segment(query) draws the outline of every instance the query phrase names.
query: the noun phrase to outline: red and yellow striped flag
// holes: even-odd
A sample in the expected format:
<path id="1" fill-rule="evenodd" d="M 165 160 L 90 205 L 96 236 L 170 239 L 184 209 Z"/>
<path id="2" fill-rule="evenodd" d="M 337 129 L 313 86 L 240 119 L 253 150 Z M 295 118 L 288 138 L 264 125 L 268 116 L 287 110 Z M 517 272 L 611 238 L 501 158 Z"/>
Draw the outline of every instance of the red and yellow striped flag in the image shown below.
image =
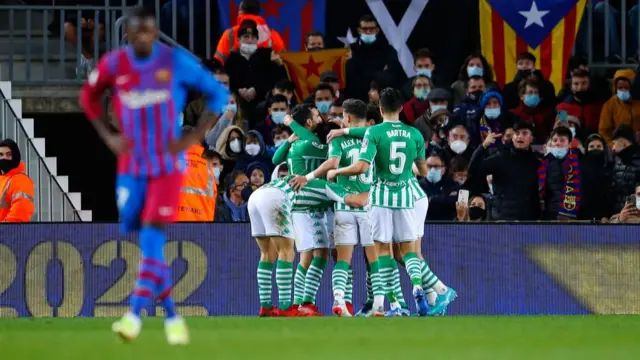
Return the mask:
<path id="1" fill-rule="evenodd" d="M 332 49 L 312 52 L 298 52 L 284 53 L 280 54 L 287 72 L 289 78 L 294 84 L 296 89 L 295 94 L 300 102 L 304 101 L 320 82 L 320 77 L 322 73 L 329 71 L 335 72 L 340 83 L 340 87 L 344 88 L 346 84 L 345 78 L 347 55 L 350 49 Z"/>
<path id="2" fill-rule="evenodd" d="M 531 53 L 536 57 L 538 62 L 537 66 L 542 72 L 545 78 L 552 82 L 556 90 L 560 90 L 564 85 L 565 76 L 567 69 L 567 62 L 571 56 L 576 37 L 587 0 L 579 0 L 553 28 L 537 47 L 532 48 L 513 29 L 490 3 L 492 0 L 479 0 L 480 29 L 482 53 L 493 67 L 497 83 L 501 86 L 512 81 L 517 72 L 516 61 L 518 54 L 527 51 Z M 537 23 L 525 25 L 525 28 L 538 26 Z M 525 2 L 528 9 L 530 2 Z M 545 14 L 550 12 L 545 10 Z M 515 0 L 514 2 L 523 2 Z"/>

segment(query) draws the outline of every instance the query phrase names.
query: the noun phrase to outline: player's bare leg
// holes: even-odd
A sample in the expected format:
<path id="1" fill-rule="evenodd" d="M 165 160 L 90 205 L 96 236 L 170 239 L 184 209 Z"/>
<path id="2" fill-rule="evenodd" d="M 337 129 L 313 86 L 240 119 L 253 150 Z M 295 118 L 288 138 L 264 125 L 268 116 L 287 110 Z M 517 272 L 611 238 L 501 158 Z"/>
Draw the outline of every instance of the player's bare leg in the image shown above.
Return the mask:
<path id="1" fill-rule="evenodd" d="M 274 308 L 271 300 L 272 294 L 272 282 L 273 268 L 278 254 L 274 245 L 273 245 L 270 237 L 257 237 L 256 241 L 260 250 L 260 258 L 257 269 L 257 279 L 259 294 L 260 306 L 259 317 L 269 317 L 274 315 Z"/>
<path id="2" fill-rule="evenodd" d="M 278 290 L 278 299 L 279 307 L 278 311 L 273 314 L 273 316 L 284 316 L 288 317 L 297 315 L 297 309 L 292 307 L 292 290 L 293 268 L 293 261 L 295 256 L 294 245 L 294 240 L 286 237 L 271 237 L 272 248 L 276 250 L 278 259 L 276 267 L 276 283 Z"/>

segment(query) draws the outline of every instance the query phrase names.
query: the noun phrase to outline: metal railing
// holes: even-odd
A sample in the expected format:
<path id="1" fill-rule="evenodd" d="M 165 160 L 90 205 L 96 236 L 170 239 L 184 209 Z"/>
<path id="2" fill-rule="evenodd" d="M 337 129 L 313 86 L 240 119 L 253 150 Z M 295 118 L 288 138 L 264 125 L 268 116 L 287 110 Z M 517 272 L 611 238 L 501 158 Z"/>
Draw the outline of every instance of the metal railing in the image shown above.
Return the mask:
<path id="1" fill-rule="evenodd" d="M 161 30 L 161 40 L 174 45 L 178 45 L 177 38 L 182 40 L 181 46 L 193 52 L 202 44 L 200 53 L 208 58 L 212 57 L 211 1 L 199 1 L 200 5 L 192 0 L 182 2 L 162 0 L 105 0 L 105 6 L 17 5 L 0 5 L 0 79 L 12 81 L 13 84 L 29 84 L 33 85 L 48 84 L 56 85 L 81 83 L 100 57 L 106 52 L 120 46 L 124 33 L 124 16 L 128 6 L 136 5 L 154 6 Z M 193 19 L 204 19 L 205 29 L 196 28 L 198 22 Z M 198 6 L 202 6 L 206 13 L 204 17 Z M 189 19 L 183 17 L 186 12 Z"/>
<path id="2" fill-rule="evenodd" d="M 14 111 L 8 99 L 0 91 L 0 139 L 11 138 L 17 143 L 22 155 L 22 161 L 26 164 L 28 176 L 33 180 L 35 188 L 35 211 L 31 221 L 40 222 L 82 221 L 79 214 L 75 209 L 68 195 L 63 191 L 62 187 L 45 162 L 44 154 L 39 152 L 22 125 L 20 120 Z"/>

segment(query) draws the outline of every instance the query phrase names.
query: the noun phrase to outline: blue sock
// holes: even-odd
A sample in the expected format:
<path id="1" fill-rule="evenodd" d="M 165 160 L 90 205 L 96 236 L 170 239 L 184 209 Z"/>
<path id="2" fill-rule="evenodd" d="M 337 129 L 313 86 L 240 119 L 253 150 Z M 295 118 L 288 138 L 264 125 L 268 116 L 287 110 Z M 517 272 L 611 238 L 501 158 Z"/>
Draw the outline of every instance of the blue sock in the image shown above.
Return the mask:
<path id="1" fill-rule="evenodd" d="M 169 267 L 167 267 L 163 273 L 163 277 L 159 293 L 158 299 L 162 306 L 165 310 L 166 314 L 166 318 L 170 319 L 176 317 L 175 304 L 171 296 L 172 285 L 171 278 L 171 271 Z"/>
<path id="2" fill-rule="evenodd" d="M 139 242 L 142 253 L 142 258 L 138 274 L 136 285 L 130 300 L 131 310 L 134 315 L 139 316 L 142 309 L 148 307 L 156 296 L 160 295 L 159 290 L 164 281 L 163 278 L 167 268 L 165 262 L 163 251 L 164 244 L 166 240 L 165 235 L 163 231 L 153 227 L 146 226 L 141 229 Z"/>

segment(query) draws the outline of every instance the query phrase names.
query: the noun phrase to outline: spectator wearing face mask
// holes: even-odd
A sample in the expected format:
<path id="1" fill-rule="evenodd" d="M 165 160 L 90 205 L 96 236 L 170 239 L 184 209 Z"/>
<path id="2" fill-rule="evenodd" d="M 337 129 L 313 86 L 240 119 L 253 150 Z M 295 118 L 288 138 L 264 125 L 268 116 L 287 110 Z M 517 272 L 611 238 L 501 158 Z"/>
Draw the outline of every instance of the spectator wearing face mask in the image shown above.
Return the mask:
<path id="1" fill-rule="evenodd" d="M 216 185 L 216 194 L 217 192 L 217 188 L 224 188 L 223 179 L 225 179 L 220 177 L 224 169 L 223 160 L 220 154 L 215 151 L 215 146 L 210 146 L 205 151 L 205 156 L 210 162 L 215 177 Z"/>
<path id="2" fill-rule="evenodd" d="M 436 153 L 432 153 L 426 160 L 428 171 L 427 176 L 419 179 L 419 183 L 429 198 L 429 207 L 426 219 L 433 221 L 453 220 L 455 217 L 456 212 L 455 205 L 460 187 L 456 182 L 454 182 L 448 174 L 444 157 L 440 154 Z"/>
<path id="3" fill-rule="evenodd" d="M 582 128 L 586 136 L 598 132 L 603 103 L 595 95 L 594 91 L 591 89 L 589 73 L 583 70 L 577 69 L 571 75 L 571 79 L 572 83 L 571 87 L 572 93 L 559 104 L 556 107 L 557 112 L 565 110 L 569 115 L 574 116 L 580 119 L 582 123 Z"/>
<path id="4" fill-rule="evenodd" d="M 435 88 L 430 91 L 427 97 L 429 108 L 413 122 L 413 126 L 417 128 L 421 133 L 426 141 L 429 142 L 434 139 L 434 134 L 438 135 L 439 139 L 446 139 L 446 134 L 443 127 L 447 125 L 450 114 L 447 109 L 448 107 L 448 101 L 450 97 L 450 93 L 446 89 Z M 446 118 L 447 124 L 443 124 Z M 435 116 L 436 111 L 439 115 Z M 436 143 L 440 143 L 440 141 L 436 141 Z"/>
<path id="5" fill-rule="evenodd" d="M 585 153 L 585 149 L 582 143 L 581 138 L 583 137 L 581 129 L 581 122 L 577 117 L 573 116 L 567 116 L 566 119 L 562 120 L 558 116 L 556 121 L 554 125 L 554 129 L 561 127 L 566 127 L 570 131 L 572 135 L 572 139 L 570 145 L 571 149 L 579 150 L 583 155 Z"/>
<path id="6" fill-rule="evenodd" d="M 439 80 L 438 74 L 435 70 L 436 68 L 433 55 L 427 48 L 418 49 L 414 54 L 414 69 L 417 74 L 407 80 L 402 87 L 402 96 L 408 101 L 415 96 L 414 91 L 414 81 L 417 76 L 425 76 L 429 78 L 431 86 L 433 87 L 437 86 L 433 84 L 442 84 Z"/>
<path id="7" fill-rule="evenodd" d="M 636 184 L 634 193 L 632 195 L 628 196 L 625 205 L 619 213 L 612 216 L 609 223 L 640 224 L 640 184 Z"/>
<path id="8" fill-rule="evenodd" d="M 488 205 L 486 199 L 480 195 L 476 195 L 471 197 L 469 205 L 457 202 L 456 203 L 456 220 L 460 222 L 481 222 L 487 220 L 487 209 Z"/>
<path id="9" fill-rule="evenodd" d="M 470 142 L 475 145 L 480 144 L 479 120 L 482 115 L 483 111 L 480 104 L 486 89 L 484 79 L 479 76 L 472 76 L 467 83 L 467 95 L 454 107 L 453 114 L 453 119 L 455 124 L 463 125 L 468 131 L 470 135 Z"/>
<path id="10" fill-rule="evenodd" d="M 265 168 L 263 162 L 256 162 L 249 164 L 245 173 L 249 179 L 249 185 L 243 191 L 242 195 L 244 200 L 247 201 L 253 192 L 262 186 L 270 181 L 271 173 L 272 169 Z"/>
<path id="11" fill-rule="evenodd" d="M 539 215 L 538 170 L 540 162 L 536 154 L 532 151 L 531 146 L 533 139 L 533 128 L 530 124 L 522 122 L 516 122 L 513 127 L 514 133 L 512 145 L 489 156 L 489 148 L 500 138 L 501 134 L 490 133 L 481 145 L 475 152 L 469 164 L 469 174 L 476 179 L 483 179 L 488 175 L 492 175 L 493 198 L 491 219 L 498 221 L 530 221 L 537 220 Z"/>
<path id="12" fill-rule="evenodd" d="M 21 154 L 17 144 L 12 139 L 6 139 L 0 142 L 0 223 L 23 223 L 30 222 L 35 210 L 35 190 L 33 182 L 26 173 L 27 170 L 25 165 L 21 160 Z"/>
<path id="13" fill-rule="evenodd" d="M 239 94 L 241 108 L 249 114 L 253 114 L 256 106 L 274 86 L 277 80 L 287 76 L 284 69 L 281 65 L 281 61 L 272 57 L 272 52 L 270 48 L 260 48 L 257 46 L 258 40 L 258 30 L 255 22 L 250 20 L 246 20 L 239 25 L 238 33 L 240 40 L 240 48 L 231 52 L 225 62 L 225 69 L 230 77 L 230 89 L 235 93 Z"/>
<path id="14" fill-rule="evenodd" d="M 275 153 L 277 149 L 286 143 L 288 138 L 290 137 L 292 133 L 290 129 L 284 125 L 277 125 L 272 131 L 271 137 L 274 144 L 273 146 L 267 146 L 267 152 L 269 157 L 272 158 Z"/>
<path id="15" fill-rule="evenodd" d="M 475 148 L 470 145 L 470 140 L 469 133 L 465 127 L 460 125 L 456 125 L 449 131 L 446 145 L 443 150 L 446 161 L 450 164 L 453 159 L 458 156 L 463 157 L 468 162 L 471 158 L 474 152 Z"/>
<path id="16" fill-rule="evenodd" d="M 391 80 L 390 86 L 399 87 L 404 83 L 406 76 L 399 62 L 397 52 L 384 38 L 380 33 L 380 28 L 376 19 L 371 15 L 366 15 L 360 18 L 358 25 L 358 38 L 356 42 L 350 46 L 352 54 L 346 65 L 346 84 L 348 84 L 347 93 L 344 98 L 355 98 L 367 102 L 367 94 L 370 89 L 371 82 L 379 72 L 384 72 L 388 73 Z M 379 89 L 385 88 L 385 85 Z"/>
<path id="17" fill-rule="evenodd" d="M 341 127 L 344 127 L 343 111 L 343 101 L 340 99 L 338 99 L 333 101 L 330 107 L 330 108 L 328 116 L 328 121 L 337 125 Z"/>
<path id="18" fill-rule="evenodd" d="M 564 127 L 558 127 L 551 132 L 551 146 L 546 150 L 550 151 L 541 162 L 538 171 L 539 196 L 543 220 L 563 221 L 579 219 L 583 198 L 583 190 L 584 186 L 582 180 L 580 156 L 579 151 L 571 148 L 570 144 L 573 138 L 568 128 Z"/>
<path id="19" fill-rule="evenodd" d="M 518 70 L 513 81 L 505 85 L 503 92 L 503 97 L 506 108 L 510 110 L 519 106 L 521 100 L 520 83 L 524 80 L 530 77 L 534 77 L 537 81 L 539 90 L 540 104 L 544 107 L 554 108 L 556 104 L 556 93 L 553 84 L 544 78 L 544 76 L 540 70 L 536 69 L 536 59 L 534 55 L 528 52 L 523 52 L 518 56 L 516 65 Z"/>
<path id="20" fill-rule="evenodd" d="M 479 128 L 481 139 L 483 142 L 489 132 L 500 133 L 504 130 L 513 126 L 515 116 L 503 108 L 503 102 L 502 97 L 498 91 L 489 91 L 483 95 L 480 105 L 483 111 L 483 114 L 480 119 Z"/>
<path id="21" fill-rule="evenodd" d="M 510 111 L 511 113 L 518 117 L 520 121 L 530 124 L 535 138 L 539 144 L 544 143 L 544 140 L 551 131 L 553 125 L 554 109 L 545 102 L 541 102 L 541 96 L 539 80 L 533 76 L 522 80 L 518 89 L 520 101 L 518 105 Z"/>
<path id="22" fill-rule="evenodd" d="M 310 31 L 305 37 L 305 51 L 309 52 L 323 50 L 325 47 L 325 41 L 324 34 L 318 31 Z"/>
<path id="23" fill-rule="evenodd" d="M 330 109 L 335 97 L 334 89 L 328 84 L 324 83 L 320 83 L 314 90 L 312 94 L 313 103 L 320 114 L 323 122 L 328 122 Z"/>
<path id="24" fill-rule="evenodd" d="M 224 64 L 229 56 L 231 51 L 237 50 L 242 46 L 240 41 L 242 25 L 247 20 L 252 22 L 257 25 L 256 33 L 260 34 L 259 39 L 256 43 L 257 48 L 271 48 L 274 52 L 279 53 L 285 50 L 284 42 L 278 32 L 269 28 L 264 18 L 260 16 L 261 7 L 259 0 L 243 0 L 239 7 L 238 17 L 236 23 L 239 24 L 225 31 L 220 38 L 216 49 L 215 58 L 219 61 Z"/>
<path id="25" fill-rule="evenodd" d="M 256 107 L 255 114 L 257 120 L 265 116 L 269 115 L 268 109 L 270 102 L 270 98 L 276 95 L 282 95 L 286 98 L 288 107 L 291 109 L 297 104 L 297 100 L 294 94 L 295 87 L 293 83 L 288 79 L 284 78 L 277 81 L 273 89 L 265 94 L 265 99 L 258 103 Z"/>
<path id="26" fill-rule="evenodd" d="M 607 143 L 611 143 L 614 129 L 619 125 L 624 124 L 631 126 L 636 132 L 640 131 L 640 100 L 633 100 L 631 96 L 630 89 L 635 77 L 635 73 L 630 69 L 622 69 L 615 72 L 613 83 L 613 96 L 607 100 L 603 107 L 601 112 L 598 133 L 604 138 Z"/>
<path id="27" fill-rule="evenodd" d="M 429 109 L 429 105 L 428 96 L 433 86 L 429 77 L 422 75 L 415 76 L 412 81 L 413 89 L 413 95 L 408 102 L 404 103 L 400 116 L 400 120 L 411 125 L 412 124 Z"/>
<path id="28" fill-rule="evenodd" d="M 249 179 L 243 172 L 235 170 L 226 176 L 224 181 L 226 185 L 225 190 L 222 197 L 222 201 L 219 201 L 215 211 L 215 222 L 248 222 L 249 218 L 247 208 L 247 201 L 242 197 L 242 193 L 249 184 Z"/>
<path id="29" fill-rule="evenodd" d="M 244 150 L 245 135 L 242 129 L 236 126 L 231 125 L 224 129 L 221 135 L 219 136 L 215 145 L 217 151 L 222 158 L 222 164 L 225 166 L 221 175 L 223 179 L 235 168 L 236 162 L 243 152 Z M 210 145 L 212 143 L 206 142 Z"/>
<path id="30" fill-rule="evenodd" d="M 571 75 L 574 70 L 578 69 L 589 72 L 588 60 L 586 58 L 579 56 L 572 56 L 569 60 L 567 66 L 567 74 L 565 83 L 563 88 L 561 89 L 556 98 L 556 102 L 560 103 L 568 96 L 572 93 L 571 87 L 572 85 Z M 609 80 L 604 77 L 598 76 L 590 73 L 590 83 L 596 98 L 602 102 L 607 101 L 611 96 Z"/>
<path id="31" fill-rule="evenodd" d="M 593 134 L 586 139 L 585 144 L 586 152 L 581 159 L 581 169 L 584 187 L 583 194 L 583 201 L 581 213 L 582 220 L 601 220 L 609 216 L 612 212 L 610 209 L 610 202 L 607 196 L 608 188 L 612 181 L 612 165 L 608 158 L 608 150 L 604 140 L 599 134 Z"/>
<path id="32" fill-rule="evenodd" d="M 283 123 L 285 117 L 290 111 L 286 97 L 283 95 L 275 95 L 269 98 L 268 113 L 264 120 L 256 125 L 256 129 L 262 136 L 267 146 L 272 146 L 274 145 L 272 137 L 272 133 L 275 128 Z"/>
<path id="33" fill-rule="evenodd" d="M 255 130 L 250 130 L 247 134 L 245 138 L 244 150 L 237 160 L 235 166 L 235 170 L 245 171 L 250 163 L 257 162 L 261 163 L 270 173 L 272 171 L 271 158 L 268 154 L 264 140 L 261 134 Z"/>
<path id="34" fill-rule="evenodd" d="M 243 114 L 238 108 L 234 94 L 229 94 L 229 103 L 224 107 L 222 115 L 220 115 L 214 126 L 209 130 L 205 136 L 205 140 L 207 144 L 216 144 L 218 139 L 225 129 L 232 125 L 240 128 L 247 132 L 248 122 L 243 119 Z"/>
<path id="35" fill-rule="evenodd" d="M 453 104 L 456 105 L 463 99 L 467 92 L 466 85 L 470 78 L 474 76 L 479 76 L 483 78 L 487 89 L 491 89 L 495 91 L 499 91 L 499 87 L 494 81 L 494 75 L 491 67 L 484 56 L 480 53 L 475 53 L 466 58 L 465 61 L 459 72 L 458 79 L 451 86 L 453 97 Z"/>
<path id="36" fill-rule="evenodd" d="M 621 211 L 625 204 L 627 196 L 634 191 L 635 184 L 640 183 L 640 147 L 637 145 L 635 133 L 629 125 L 620 125 L 615 130 L 612 137 L 612 150 L 614 154 L 613 175 L 612 185 L 610 189 L 610 197 L 613 202 L 612 207 L 612 211 L 616 213 Z"/>

